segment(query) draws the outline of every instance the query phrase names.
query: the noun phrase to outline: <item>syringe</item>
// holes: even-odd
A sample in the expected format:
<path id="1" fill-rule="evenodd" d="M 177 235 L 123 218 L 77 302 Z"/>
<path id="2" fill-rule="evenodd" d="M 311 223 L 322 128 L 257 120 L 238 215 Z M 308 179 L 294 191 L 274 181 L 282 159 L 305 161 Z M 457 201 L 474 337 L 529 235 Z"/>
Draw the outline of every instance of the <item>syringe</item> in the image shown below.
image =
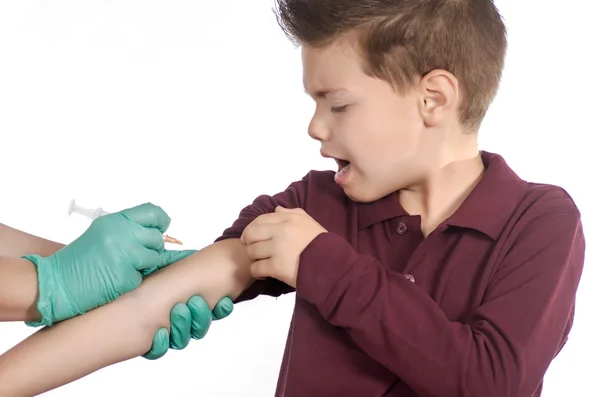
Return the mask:
<path id="1" fill-rule="evenodd" d="M 110 212 L 105 211 L 99 207 L 95 209 L 91 209 L 80 206 L 76 204 L 74 198 L 69 205 L 68 211 L 68 215 L 75 213 L 85 216 L 92 220 L 97 218 L 101 216 L 110 214 Z M 168 235 L 164 235 L 164 241 L 169 243 L 182 245 L 183 243 L 179 240 Z"/>

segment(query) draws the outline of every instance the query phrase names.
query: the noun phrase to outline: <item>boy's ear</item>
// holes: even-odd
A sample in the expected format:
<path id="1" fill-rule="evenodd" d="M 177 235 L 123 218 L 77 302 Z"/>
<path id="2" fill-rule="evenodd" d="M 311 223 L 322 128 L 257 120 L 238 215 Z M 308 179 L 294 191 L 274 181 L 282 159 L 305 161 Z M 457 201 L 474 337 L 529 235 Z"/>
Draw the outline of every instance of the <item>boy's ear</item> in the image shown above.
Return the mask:
<path id="1" fill-rule="evenodd" d="M 460 95 L 458 81 L 454 75 L 444 70 L 436 69 L 425 75 L 420 81 L 419 86 L 421 94 L 421 107 L 420 109 L 421 115 L 427 126 L 436 126 L 442 124 L 450 118 L 455 117 L 458 109 Z"/>

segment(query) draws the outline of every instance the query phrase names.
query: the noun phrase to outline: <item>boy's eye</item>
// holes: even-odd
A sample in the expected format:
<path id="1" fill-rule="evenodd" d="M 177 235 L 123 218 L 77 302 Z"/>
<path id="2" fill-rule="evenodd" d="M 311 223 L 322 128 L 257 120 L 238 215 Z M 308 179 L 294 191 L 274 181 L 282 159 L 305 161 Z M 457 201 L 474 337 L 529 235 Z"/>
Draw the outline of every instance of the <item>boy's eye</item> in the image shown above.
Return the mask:
<path id="1" fill-rule="evenodd" d="M 334 113 L 342 113 L 346 111 L 348 107 L 348 105 L 343 105 L 345 106 L 331 107 L 331 111 Z"/>

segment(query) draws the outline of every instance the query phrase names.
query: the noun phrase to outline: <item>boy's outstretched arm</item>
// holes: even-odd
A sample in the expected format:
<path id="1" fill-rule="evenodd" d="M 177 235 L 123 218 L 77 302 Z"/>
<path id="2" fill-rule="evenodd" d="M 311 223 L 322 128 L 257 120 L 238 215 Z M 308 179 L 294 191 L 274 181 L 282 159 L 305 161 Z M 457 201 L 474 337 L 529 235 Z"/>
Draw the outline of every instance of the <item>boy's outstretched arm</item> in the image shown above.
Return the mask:
<path id="1" fill-rule="evenodd" d="M 53 254 L 64 246 L 63 244 L 49 240 L 27 233 L 4 224 L 0 223 L 0 256 L 19 257 L 29 254 L 37 254 L 43 256 L 48 256 Z"/>
<path id="2" fill-rule="evenodd" d="M 195 294 L 201 295 L 212 309 L 222 297 L 228 296 L 235 300 L 253 281 L 249 273 L 250 261 L 239 239 L 228 239 L 211 245 L 184 259 L 147 277 L 139 288 L 122 296 L 115 301 L 85 314 L 41 330 L 0 356 L 0 395 L 4 397 L 30 396 L 39 394 L 74 381 L 104 367 L 142 355 L 150 349 L 154 335 L 159 328 L 169 326 L 170 309 L 178 302 L 184 303 Z"/>

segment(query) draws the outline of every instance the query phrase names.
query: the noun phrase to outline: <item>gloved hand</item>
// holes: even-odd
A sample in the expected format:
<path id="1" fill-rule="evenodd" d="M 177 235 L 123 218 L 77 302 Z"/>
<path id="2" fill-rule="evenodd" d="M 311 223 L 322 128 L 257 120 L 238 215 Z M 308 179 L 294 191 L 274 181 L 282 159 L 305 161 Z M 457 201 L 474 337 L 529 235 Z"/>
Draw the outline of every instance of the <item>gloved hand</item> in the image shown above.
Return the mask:
<path id="1" fill-rule="evenodd" d="M 86 312 L 114 300 L 123 294 L 137 288 L 141 283 L 143 276 L 186 257 L 195 251 L 177 251 L 165 250 L 163 234 L 170 225 L 170 218 L 160 207 L 148 203 L 101 217 L 94 220 L 89 227 L 80 237 L 51 256 L 28 255 L 23 257 L 34 263 L 37 267 L 39 290 L 39 298 L 37 306 L 42 318 L 40 322 L 27 322 L 29 326 L 50 325 Z"/>
<path id="2" fill-rule="evenodd" d="M 172 308 L 170 316 L 170 323 L 171 333 L 165 328 L 159 329 L 154 338 L 152 347 L 153 348 L 142 357 L 152 360 L 160 358 L 167 353 L 169 347 L 178 350 L 184 349 L 189 343 L 191 338 L 200 339 L 206 335 L 213 320 L 218 320 L 227 317 L 233 310 L 233 303 L 230 298 L 226 297 L 222 298 L 217 304 L 212 313 L 204 299 L 197 295 L 192 297 L 188 300 L 187 304 L 179 303 Z"/>

